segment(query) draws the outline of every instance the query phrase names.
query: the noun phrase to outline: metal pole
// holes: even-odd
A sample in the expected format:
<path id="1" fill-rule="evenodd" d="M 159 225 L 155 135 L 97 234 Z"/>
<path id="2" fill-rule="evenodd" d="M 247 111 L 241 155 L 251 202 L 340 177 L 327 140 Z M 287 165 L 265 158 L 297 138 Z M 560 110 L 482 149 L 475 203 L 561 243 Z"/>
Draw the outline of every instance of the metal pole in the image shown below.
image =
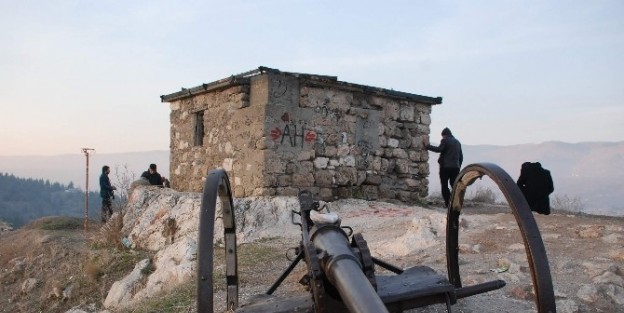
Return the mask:
<path id="1" fill-rule="evenodd" d="M 94 149 L 90 148 L 82 148 L 82 152 L 85 154 L 86 160 L 86 174 L 85 195 L 85 211 L 84 230 L 86 234 L 88 231 L 88 205 L 89 183 L 89 155 L 90 151 L 94 151 Z"/>

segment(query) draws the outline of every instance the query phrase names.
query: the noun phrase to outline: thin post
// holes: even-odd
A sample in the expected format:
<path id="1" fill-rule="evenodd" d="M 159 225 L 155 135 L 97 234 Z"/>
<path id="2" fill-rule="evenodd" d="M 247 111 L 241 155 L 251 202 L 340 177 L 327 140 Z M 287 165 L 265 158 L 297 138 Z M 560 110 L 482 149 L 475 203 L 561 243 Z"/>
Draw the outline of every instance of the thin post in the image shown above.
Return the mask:
<path id="1" fill-rule="evenodd" d="M 94 149 L 90 148 L 81 148 L 82 152 L 85 154 L 86 160 L 86 174 L 85 195 L 85 213 L 84 228 L 84 232 L 87 233 L 88 231 L 88 205 L 89 183 L 89 154 L 91 151 L 95 151 Z"/>

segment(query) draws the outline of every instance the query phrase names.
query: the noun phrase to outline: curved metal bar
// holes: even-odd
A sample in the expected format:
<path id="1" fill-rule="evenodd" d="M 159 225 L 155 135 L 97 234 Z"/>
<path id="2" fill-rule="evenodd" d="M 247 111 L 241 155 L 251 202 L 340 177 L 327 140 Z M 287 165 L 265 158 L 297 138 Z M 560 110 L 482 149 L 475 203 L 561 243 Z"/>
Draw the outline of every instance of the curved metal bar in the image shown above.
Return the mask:
<path id="1" fill-rule="evenodd" d="M 537 225 L 527 202 L 514 180 L 500 167 L 491 163 L 480 163 L 466 166 L 459 174 L 453 188 L 451 203 L 448 209 L 447 222 L 447 239 L 446 243 L 447 255 L 447 268 L 450 282 L 457 288 L 462 288 L 461 279 L 459 271 L 458 253 L 459 249 L 458 244 L 459 218 L 463 205 L 466 189 L 470 185 L 478 178 L 487 175 L 495 182 L 503 193 L 510 207 L 519 227 L 524 243 L 528 261 L 531 271 L 533 284 L 535 291 L 537 308 L 540 313 L 556 313 L 556 307 L 551 274 L 545 248 Z"/>
<path id="2" fill-rule="evenodd" d="M 213 283 L 214 231 L 216 208 L 218 197 L 222 206 L 222 218 L 224 229 L 227 295 L 226 309 L 234 309 L 238 307 L 238 276 L 236 246 L 236 230 L 231 189 L 227 173 L 222 169 L 216 169 L 208 172 L 202 196 L 198 237 L 197 300 L 197 308 L 199 313 L 212 313 L 214 308 L 213 297 Z"/>

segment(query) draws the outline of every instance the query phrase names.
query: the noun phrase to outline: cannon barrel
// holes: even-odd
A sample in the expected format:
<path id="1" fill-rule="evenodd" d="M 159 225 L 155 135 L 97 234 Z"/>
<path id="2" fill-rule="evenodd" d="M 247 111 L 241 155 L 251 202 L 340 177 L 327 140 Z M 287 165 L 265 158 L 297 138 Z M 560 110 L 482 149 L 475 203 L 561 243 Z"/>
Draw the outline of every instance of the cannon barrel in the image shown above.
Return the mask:
<path id="1" fill-rule="evenodd" d="M 343 302 L 352 313 L 370 313 L 389 312 L 377 293 L 363 272 L 361 264 L 358 258 L 349 246 L 348 238 L 342 229 L 335 225 L 321 225 L 319 226 L 314 226 L 310 234 L 311 240 L 318 251 L 326 252 L 321 263 L 326 276 L 332 285 L 334 285 L 342 298 Z"/>

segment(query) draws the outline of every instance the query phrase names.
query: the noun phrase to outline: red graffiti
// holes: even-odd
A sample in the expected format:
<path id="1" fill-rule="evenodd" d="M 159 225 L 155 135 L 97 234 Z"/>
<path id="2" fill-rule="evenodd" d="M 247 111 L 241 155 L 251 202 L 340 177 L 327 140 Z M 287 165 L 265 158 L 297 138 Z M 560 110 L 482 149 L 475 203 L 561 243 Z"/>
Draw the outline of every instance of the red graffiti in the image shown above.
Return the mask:
<path id="1" fill-rule="evenodd" d="M 287 112 L 285 113 L 281 116 L 281 120 L 285 122 L 289 122 L 290 120 L 289 113 Z"/>
<path id="2" fill-rule="evenodd" d="M 310 131 L 308 132 L 307 132 L 305 136 L 305 140 L 306 142 L 310 142 L 315 141 L 316 137 L 316 136 L 315 132 L 311 131 Z"/>
<path id="3" fill-rule="evenodd" d="M 280 138 L 282 134 L 282 131 L 277 127 L 275 127 L 271 132 L 271 136 L 273 140 L 276 140 Z"/>

